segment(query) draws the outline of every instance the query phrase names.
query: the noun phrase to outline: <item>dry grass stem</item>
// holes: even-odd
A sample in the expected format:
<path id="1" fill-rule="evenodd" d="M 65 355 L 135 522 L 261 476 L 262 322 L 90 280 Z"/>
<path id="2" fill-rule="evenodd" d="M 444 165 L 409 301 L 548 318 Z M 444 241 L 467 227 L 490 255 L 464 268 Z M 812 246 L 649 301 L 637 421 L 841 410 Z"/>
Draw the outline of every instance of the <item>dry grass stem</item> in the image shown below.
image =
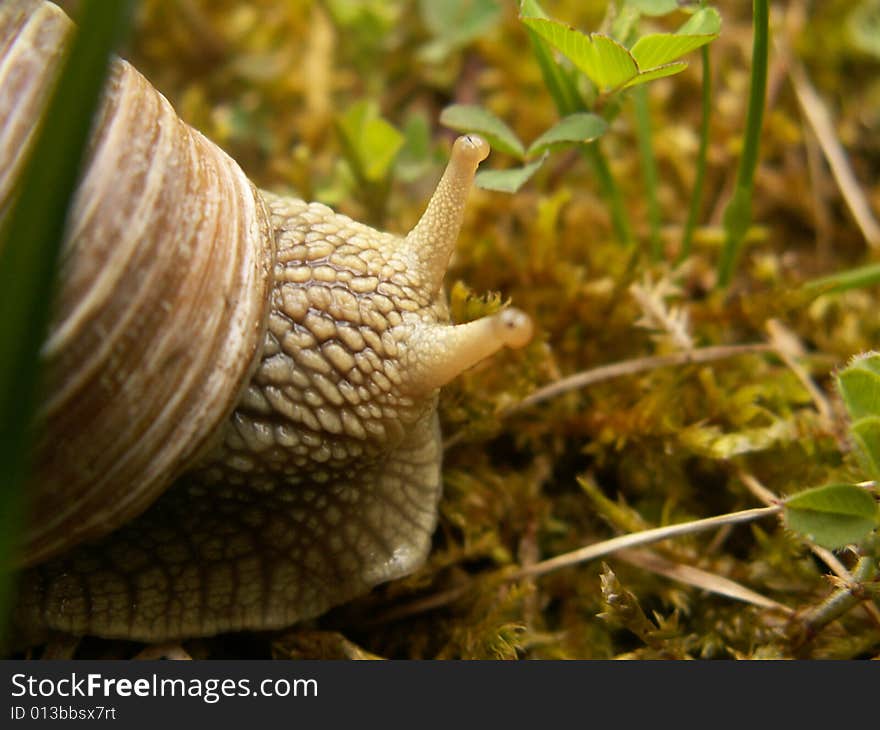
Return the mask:
<path id="1" fill-rule="evenodd" d="M 784 40 L 777 40 L 777 51 L 787 59 L 788 72 L 799 104 L 810 127 L 815 135 L 848 208 L 868 244 L 873 248 L 880 246 L 880 227 L 872 212 L 867 199 L 850 165 L 846 152 L 837 137 L 827 107 L 812 85 L 802 64 L 791 56 L 787 44 Z"/>
<path id="2" fill-rule="evenodd" d="M 647 550 L 624 550 L 617 553 L 616 558 L 638 567 L 688 585 L 763 608 L 782 612 L 789 615 L 794 612 L 791 608 L 758 593 L 734 581 L 714 573 L 692 566 L 674 562 Z"/>
<path id="3" fill-rule="evenodd" d="M 507 580 L 517 580 L 528 577 L 544 575 L 559 569 L 588 561 L 617 551 L 688 534 L 704 531 L 725 525 L 749 522 L 768 516 L 779 513 L 783 507 L 777 505 L 767 507 L 745 510 L 693 521 L 660 527 L 620 536 L 584 547 L 520 569 L 507 576 Z"/>
<path id="4" fill-rule="evenodd" d="M 804 366 L 797 360 L 805 354 L 802 343 L 793 332 L 776 319 L 768 319 L 765 325 L 771 342 L 780 358 L 799 380 L 810 395 L 818 411 L 829 427 L 833 424 L 833 411 L 827 398 L 820 388 L 816 385 Z"/>
<path id="5" fill-rule="evenodd" d="M 769 352 L 775 352 L 775 347 L 765 343 L 752 343 L 748 344 L 713 346 L 665 355 L 645 357 L 622 361 L 590 369 L 567 377 L 539 389 L 508 410 L 507 413 L 515 412 L 565 393 L 600 382 L 616 378 L 648 371 L 658 368 L 708 362 L 736 356 Z"/>
<path id="6" fill-rule="evenodd" d="M 382 614 L 369 624 L 384 623 L 415 615 L 453 603 L 472 589 L 487 582 L 497 581 L 505 583 L 542 576 L 560 569 L 580 564 L 619 551 L 671 538 L 712 529 L 726 525 L 749 522 L 779 513 L 783 507 L 776 505 L 768 507 L 746 510 L 693 521 L 660 527 L 623 535 L 583 547 L 534 564 L 513 569 L 505 568 L 483 576 L 469 580 L 455 587 L 396 608 Z"/>

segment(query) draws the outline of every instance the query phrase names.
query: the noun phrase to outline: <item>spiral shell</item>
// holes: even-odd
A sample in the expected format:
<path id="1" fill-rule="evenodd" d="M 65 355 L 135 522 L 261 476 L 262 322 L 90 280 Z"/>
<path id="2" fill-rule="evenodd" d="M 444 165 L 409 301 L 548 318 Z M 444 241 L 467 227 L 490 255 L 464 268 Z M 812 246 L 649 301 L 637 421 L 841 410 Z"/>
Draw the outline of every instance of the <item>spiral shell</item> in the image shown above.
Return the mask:
<path id="1" fill-rule="evenodd" d="M 178 118 L 167 100 L 124 60 L 114 63 L 90 146 L 86 168 L 71 211 L 60 266 L 55 317 L 43 352 L 48 384 L 40 418 L 45 427 L 36 454 L 37 471 L 31 509 L 41 519 L 31 521 L 25 548 L 28 562 L 39 562 L 71 545 L 104 534 L 139 513 L 199 454 L 231 411 L 262 346 L 267 321 L 274 249 L 266 208 L 260 196 L 233 160 Z M 5 208 L 53 80 L 46 70 L 54 67 L 73 26 L 60 9 L 48 3 L 12 2 L 0 8 L 0 94 L 0 209 Z"/>

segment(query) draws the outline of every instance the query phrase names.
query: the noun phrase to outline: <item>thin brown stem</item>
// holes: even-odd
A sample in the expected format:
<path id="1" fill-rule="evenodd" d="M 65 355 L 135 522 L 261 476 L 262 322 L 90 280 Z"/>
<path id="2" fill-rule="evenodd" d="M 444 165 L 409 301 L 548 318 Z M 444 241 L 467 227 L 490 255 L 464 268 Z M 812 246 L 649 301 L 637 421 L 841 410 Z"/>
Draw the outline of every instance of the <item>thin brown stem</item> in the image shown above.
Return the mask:
<path id="1" fill-rule="evenodd" d="M 693 521 L 660 527 L 620 536 L 584 547 L 520 569 L 506 576 L 506 580 L 515 580 L 535 576 L 541 576 L 559 569 L 585 562 L 621 550 L 684 535 L 712 529 L 723 525 L 749 522 L 778 513 L 782 510 L 781 504 L 768 507 L 746 510 Z"/>
<path id="2" fill-rule="evenodd" d="M 519 411 L 567 392 L 592 385 L 599 382 L 652 370 L 657 368 L 708 362 L 741 355 L 772 352 L 776 349 L 771 345 L 764 343 L 750 343 L 748 344 L 713 346 L 669 354 L 632 359 L 601 366 L 569 376 L 539 389 L 509 409 L 504 415 Z"/>
<path id="3" fill-rule="evenodd" d="M 766 609 L 776 610 L 786 614 L 793 614 L 792 609 L 723 576 L 689 565 L 669 560 L 648 550 L 622 550 L 617 553 L 617 558 L 640 568 L 691 586 Z"/>
<path id="4" fill-rule="evenodd" d="M 777 38 L 777 50 L 780 56 L 788 58 L 788 69 L 793 88 L 806 120 L 816 137 L 846 204 L 867 243 L 873 248 L 880 246 L 880 225 L 874 217 L 867 199 L 852 169 L 845 150 L 836 135 L 831 117 L 827 107 L 810 81 L 804 68 L 791 54 L 788 44 L 783 38 Z"/>

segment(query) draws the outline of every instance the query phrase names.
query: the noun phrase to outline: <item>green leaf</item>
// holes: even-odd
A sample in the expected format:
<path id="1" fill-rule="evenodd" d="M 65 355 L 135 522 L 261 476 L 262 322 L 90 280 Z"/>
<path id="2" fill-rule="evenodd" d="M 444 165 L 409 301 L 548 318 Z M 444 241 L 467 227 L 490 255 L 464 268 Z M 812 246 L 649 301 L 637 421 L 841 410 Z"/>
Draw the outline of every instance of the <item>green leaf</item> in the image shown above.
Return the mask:
<path id="1" fill-rule="evenodd" d="M 586 34 L 559 22 L 541 18 L 522 17 L 522 22 L 569 59 L 602 90 L 616 89 L 637 75 L 639 70 L 635 60 L 625 47 L 610 37 L 598 34 Z"/>
<path id="2" fill-rule="evenodd" d="M 642 72 L 623 86 L 624 89 L 629 88 L 661 78 L 673 75 L 682 71 L 689 65 L 685 62 L 676 62 L 655 68 L 645 72 Z"/>
<path id="3" fill-rule="evenodd" d="M 869 476 L 875 480 L 880 480 L 880 416 L 874 416 L 861 419 L 851 426 L 851 432 L 858 448 L 858 455 L 863 467 Z"/>
<path id="4" fill-rule="evenodd" d="M 501 119 L 485 108 L 475 105 L 453 105 L 444 109 L 440 117 L 440 123 L 458 131 L 468 133 L 472 132 L 482 135 L 494 149 L 511 154 L 523 160 L 525 154 L 524 146 L 510 127 Z"/>
<path id="5" fill-rule="evenodd" d="M 640 38 L 630 50 L 641 69 L 651 69 L 668 64 L 686 54 L 713 40 L 716 36 L 708 35 L 692 36 L 680 36 L 673 34 L 650 34 Z"/>
<path id="6" fill-rule="evenodd" d="M 603 118 L 591 113 L 577 113 L 565 117 L 533 141 L 528 150 L 528 156 L 532 157 L 556 145 L 564 144 L 585 143 L 593 141 L 605 133 L 608 127 L 607 123 Z"/>
<path id="7" fill-rule="evenodd" d="M 353 105 L 337 119 L 337 124 L 346 154 L 357 176 L 369 182 L 377 182 L 384 179 L 404 141 L 404 136 L 379 114 L 376 103 L 363 100 Z"/>
<path id="8" fill-rule="evenodd" d="M 521 19 L 528 18 L 550 19 L 546 12 L 536 0 L 521 0 L 520 5 L 520 13 Z"/>
<path id="9" fill-rule="evenodd" d="M 501 15 L 501 6 L 498 0 L 444 0 L 440 3 L 435 0 L 419 0 L 419 10 L 423 23 L 432 35 L 453 44 L 461 44 L 482 35 L 496 23 Z"/>
<path id="10" fill-rule="evenodd" d="M 545 17 L 526 17 L 526 4 L 533 12 L 542 11 L 531 2 L 522 4 L 522 21 L 528 28 L 572 61 L 575 66 L 589 77 L 600 91 L 616 91 L 677 73 L 687 67 L 685 62 L 674 62 L 682 56 L 712 41 L 717 35 L 720 28 L 720 15 L 712 8 L 704 8 L 697 12 L 675 33 L 650 34 L 636 41 L 631 51 L 611 37 L 600 34 L 586 34 L 568 26 Z"/>
<path id="11" fill-rule="evenodd" d="M 880 353 L 871 352 L 860 355 L 853 359 L 850 364 L 838 374 L 837 383 L 851 420 L 855 422 L 863 418 L 871 416 L 880 416 Z"/>
<path id="12" fill-rule="evenodd" d="M 454 50 L 487 33 L 497 22 L 501 16 L 501 7 L 498 0 L 445 0 L 441 3 L 434 0 L 421 0 L 419 4 L 420 14 L 425 25 L 433 37 L 432 41 L 420 49 L 419 56 L 428 63 L 440 63 Z"/>
<path id="13" fill-rule="evenodd" d="M 851 430 L 861 463 L 872 479 L 880 479 L 880 353 L 869 352 L 856 357 L 837 375 L 837 384 L 852 423 Z"/>
<path id="14" fill-rule="evenodd" d="M 705 8 L 697 13 L 674 34 L 662 33 L 645 35 L 633 45 L 631 52 L 641 70 L 646 71 L 672 62 L 684 55 L 714 40 L 720 31 L 720 17 L 715 9 Z"/>
<path id="15" fill-rule="evenodd" d="M 844 484 L 834 484 L 806 490 L 790 497 L 785 502 L 785 519 L 788 527 L 820 545 L 830 549 L 840 548 L 848 544 L 861 542 L 877 525 L 878 509 L 872 495 L 860 487 Z"/>
<path id="16" fill-rule="evenodd" d="M 502 170 L 487 170 L 478 172 L 475 179 L 475 183 L 478 187 L 489 190 L 512 193 L 517 192 L 541 166 L 546 158 L 546 152 L 542 157 L 524 166 Z"/>
<path id="17" fill-rule="evenodd" d="M 633 73 L 638 73 L 638 66 L 628 49 L 616 40 L 610 37 L 599 34 L 590 34 L 594 50 L 595 64 L 600 73 L 600 87 L 613 88 L 619 87 L 632 77 Z"/>
<path id="18" fill-rule="evenodd" d="M 678 0 L 627 0 L 627 4 L 639 11 L 641 13 L 647 15 L 656 16 L 665 15 L 678 9 L 679 5 Z"/>
<path id="19" fill-rule="evenodd" d="M 721 25 L 721 18 L 718 12 L 715 8 L 707 7 L 701 9 L 692 15 L 693 16 L 676 31 L 676 35 L 711 35 L 716 36 L 720 33 Z"/>

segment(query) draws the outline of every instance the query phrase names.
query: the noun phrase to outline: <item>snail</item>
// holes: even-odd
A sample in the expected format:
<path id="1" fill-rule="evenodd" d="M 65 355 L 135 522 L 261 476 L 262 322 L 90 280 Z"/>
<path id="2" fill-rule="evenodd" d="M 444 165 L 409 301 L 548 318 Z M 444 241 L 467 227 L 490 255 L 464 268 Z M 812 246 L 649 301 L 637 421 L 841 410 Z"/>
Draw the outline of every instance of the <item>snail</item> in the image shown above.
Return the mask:
<path id="1" fill-rule="evenodd" d="M 35 644 L 53 630 L 74 634 L 156 641 L 289 626 L 415 570 L 426 558 L 437 517 L 442 453 L 437 413 L 438 389 L 460 373 L 505 346 L 522 347 L 533 333 L 529 317 L 512 307 L 467 324 L 451 324 L 442 284 L 476 168 L 490 150 L 476 135 L 457 138 L 447 167 L 417 226 L 404 237 L 377 231 L 323 206 L 258 190 L 228 155 L 178 118 L 169 103 L 126 61 L 114 59 L 65 232 L 54 318 L 41 353 L 46 382 L 38 418 L 40 423 L 13 624 L 16 638 Z M 73 25 L 57 6 L 37 0 L 13 0 L 0 7 L 0 212 L 8 208 L 30 139 Z"/>

